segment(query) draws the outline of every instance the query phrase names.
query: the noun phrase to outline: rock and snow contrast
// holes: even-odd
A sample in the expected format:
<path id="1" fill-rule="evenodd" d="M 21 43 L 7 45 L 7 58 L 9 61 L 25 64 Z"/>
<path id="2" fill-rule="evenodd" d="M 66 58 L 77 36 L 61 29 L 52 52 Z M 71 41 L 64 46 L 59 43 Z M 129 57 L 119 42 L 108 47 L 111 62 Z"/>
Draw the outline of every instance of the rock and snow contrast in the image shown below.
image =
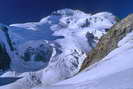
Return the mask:
<path id="1" fill-rule="evenodd" d="M 133 32 L 132 34 L 133 24 L 133 17 L 132 15 L 123 20 L 116 24 L 117 20 L 115 16 L 110 13 L 106 12 L 102 12 L 94 14 L 95 15 L 85 13 L 81 11 L 77 10 L 66 9 L 62 9 L 52 13 L 51 15 L 44 18 L 38 22 L 33 22 L 21 24 L 13 24 L 9 26 L 0 25 L 0 52 L 2 55 L 0 53 L 0 75 L 1 73 L 0 82 L 0 89 L 69 89 L 67 88 L 74 89 L 126 89 L 133 88 L 133 79 L 131 75 L 133 74 L 132 67 L 133 69 L 132 63 L 133 49 L 132 40 Z M 6 83 L 2 83 L 2 81 Z M 114 26 L 112 25 L 117 24 Z"/>
<path id="2" fill-rule="evenodd" d="M 125 19 L 112 28 L 112 32 L 120 31 L 120 33 L 112 34 L 115 36 L 116 36 L 116 34 L 120 34 L 121 32 L 121 35 L 117 35 L 115 38 L 117 43 L 117 39 L 119 39 L 118 43 L 117 44 L 117 48 L 116 48 L 112 51 L 100 61 L 95 63 L 88 67 L 84 70 L 72 78 L 65 80 L 51 86 L 46 86 L 44 87 L 43 85 L 32 89 L 133 89 L 133 76 L 132 78 L 133 72 L 133 64 L 132 66 L 133 60 L 133 22 L 133 15 L 130 15 Z M 110 32 L 104 37 L 104 38 L 110 35 Z M 107 45 L 114 44 L 112 43 L 111 43 Z M 105 38 L 104 40 L 101 41 L 105 41 Z M 86 60 L 88 60 L 87 58 Z"/>

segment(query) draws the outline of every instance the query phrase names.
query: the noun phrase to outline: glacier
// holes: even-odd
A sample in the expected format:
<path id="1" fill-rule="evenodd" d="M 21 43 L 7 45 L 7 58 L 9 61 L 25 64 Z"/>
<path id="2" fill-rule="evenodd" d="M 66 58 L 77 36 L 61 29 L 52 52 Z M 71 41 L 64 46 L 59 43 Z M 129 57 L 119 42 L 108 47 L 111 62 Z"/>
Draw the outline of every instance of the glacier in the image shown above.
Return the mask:
<path id="1" fill-rule="evenodd" d="M 90 50 L 94 48 L 101 37 L 103 35 L 116 23 L 116 17 L 110 13 L 108 12 L 100 12 L 92 15 L 92 14 L 85 13 L 81 11 L 77 10 L 66 9 L 62 9 L 54 12 L 49 16 L 46 17 L 42 19 L 38 22 L 34 22 L 18 24 L 13 24 L 9 26 L 1 25 L 0 28 L 0 33 L 1 37 L 0 39 L 5 45 L 7 51 L 11 59 L 10 68 L 9 70 L 1 75 L 1 77 L 10 77 L 21 78 L 17 80 L 17 81 L 5 86 L 0 86 L 0 89 L 6 88 L 7 89 L 30 89 L 37 86 L 38 85 L 42 84 L 46 86 L 53 84 L 62 80 L 67 79 L 72 77 L 76 74 L 78 73 L 82 63 L 86 57 Z M 7 30 L 8 28 L 8 32 L 4 32 L 6 28 Z"/>
<path id="2" fill-rule="evenodd" d="M 120 40 L 118 44 L 118 48 L 115 49 L 111 52 L 104 58 L 100 61 L 94 64 L 82 71 L 82 72 L 71 78 L 60 82 L 56 84 L 54 84 L 50 86 L 45 86 L 45 87 L 42 85 L 32 89 L 133 89 L 133 76 L 132 78 L 133 72 L 133 64 L 132 66 L 133 59 L 132 61 L 133 55 L 133 32 L 129 32 L 122 40 Z"/>

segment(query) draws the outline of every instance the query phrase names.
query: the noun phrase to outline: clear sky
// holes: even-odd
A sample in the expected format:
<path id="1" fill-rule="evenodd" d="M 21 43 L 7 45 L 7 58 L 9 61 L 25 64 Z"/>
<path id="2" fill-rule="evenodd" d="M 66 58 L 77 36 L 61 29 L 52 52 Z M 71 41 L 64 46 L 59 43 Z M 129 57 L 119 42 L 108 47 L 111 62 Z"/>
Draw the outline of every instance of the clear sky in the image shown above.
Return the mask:
<path id="1" fill-rule="evenodd" d="M 107 11 L 111 12 L 117 16 L 121 18 L 122 18 L 128 15 L 128 14 L 133 13 L 133 0 L 0 0 L 0 22 L 6 24 L 21 23 L 34 21 L 38 21 L 42 18 L 48 15 L 53 11 L 60 9 L 66 8 L 77 9 L 84 11 L 88 13 L 93 13 L 103 11 Z"/>

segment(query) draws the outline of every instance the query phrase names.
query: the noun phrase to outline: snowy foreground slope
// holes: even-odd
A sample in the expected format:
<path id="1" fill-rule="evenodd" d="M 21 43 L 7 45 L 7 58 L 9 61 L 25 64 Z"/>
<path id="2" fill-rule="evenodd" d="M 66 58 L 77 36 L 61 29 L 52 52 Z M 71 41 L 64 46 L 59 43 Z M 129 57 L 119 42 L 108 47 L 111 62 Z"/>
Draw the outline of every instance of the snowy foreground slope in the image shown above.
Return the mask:
<path id="1" fill-rule="evenodd" d="M 133 60 L 132 61 L 133 55 L 133 32 L 129 34 L 128 34 L 124 39 L 119 42 L 119 48 L 118 48 L 114 50 L 107 56 L 101 61 L 96 64 L 92 65 L 93 66 L 89 68 L 84 71 L 76 76 L 70 79 L 64 81 L 52 86 L 53 87 L 45 88 L 33 88 L 36 89 L 109 89 L 133 89 L 133 76 L 132 78 L 133 72 L 133 64 L 132 66 Z"/>
<path id="2" fill-rule="evenodd" d="M 81 72 L 77 75 L 72 78 L 63 81 L 56 84 L 54 84 L 50 86 L 45 86 L 41 85 L 32 89 L 133 89 L 133 76 L 132 78 L 133 72 L 133 35 L 133 17 L 132 19 L 133 15 L 128 17 L 131 19 L 125 19 L 125 20 L 121 22 L 124 26 L 122 27 L 124 28 L 120 27 L 121 28 L 120 31 L 122 31 L 121 29 L 126 28 L 125 31 L 125 33 L 122 33 L 121 36 L 124 35 L 126 36 L 121 40 L 119 41 L 117 45 L 118 47 L 112 51 L 105 57 L 100 61 L 92 65 Z M 127 35 L 126 32 L 129 32 Z M 116 28 L 118 26 L 117 24 Z M 131 21 L 128 21 L 129 20 Z"/>
<path id="3" fill-rule="evenodd" d="M 82 12 L 77 10 L 65 9 L 64 10 L 60 10 L 52 13 L 50 16 L 46 17 L 39 22 L 35 22 L 22 24 L 15 24 L 8 26 L 3 26 L 5 25 L 0 26 L 1 27 L 0 34 L 1 38 L 0 39 L 0 43 L 4 44 L 7 52 L 10 57 L 11 61 L 9 71 L 8 71 L 1 75 L 1 80 L 2 82 L 2 78 L 9 78 L 7 77 L 14 78 L 18 78 L 18 80 L 15 79 L 13 83 L 4 86 L 0 86 L 0 89 L 30 89 L 40 85 L 46 86 L 51 85 L 57 82 L 62 80 L 67 79 L 73 76 L 78 72 L 80 68 L 82 63 L 86 57 L 86 55 L 91 49 L 95 47 L 102 35 L 106 34 L 106 31 L 112 27 L 116 22 L 116 18 L 111 13 L 105 12 L 97 13 L 93 15 Z"/>

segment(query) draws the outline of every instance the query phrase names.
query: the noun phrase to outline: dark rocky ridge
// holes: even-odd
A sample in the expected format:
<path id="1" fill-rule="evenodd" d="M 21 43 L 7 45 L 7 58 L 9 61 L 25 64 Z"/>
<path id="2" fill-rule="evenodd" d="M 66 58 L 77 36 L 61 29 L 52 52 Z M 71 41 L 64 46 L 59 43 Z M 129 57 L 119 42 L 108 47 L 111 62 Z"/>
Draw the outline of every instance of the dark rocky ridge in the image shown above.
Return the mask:
<path id="1" fill-rule="evenodd" d="M 126 36 L 129 32 L 133 31 L 133 14 L 131 14 L 128 16 L 127 17 L 116 24 L 108 31 L 108 33 L 101 38 L 96 47 L 97 48 L 95 48 L 89 53 L 87 57 L 82 64 L 81 68 L 80 72 L 81 71 L 92 64 L 93 64 L 98 61 L 102 59 L 107 55 L 114 49 L 118 47 L 117 45 L 120 40 Z"/>
<path id="2" fill-rule="evenodd" d="M 11 59 L 7 51 L 6 46 L 3 41 L 0 41 L 0 70 L 3 70 L 4 71 L 10 68 Z M 7 26 L 0 24 L 0 30 L 3 31 L 5 35 L 7 40 L 6 40 L 11 50 L 11 51 L 15 51 L 14 50 L 11 39 L 10 38 L 8 33 L 8 29 Z"/>
<path id="3" fill-rule="evenodd" d="M 4 71 L 10 68 L 10 64 L 11 60 L 8 54 L 4 45 L 5 44 L 0 43 L 0 70 L 3 70 Z"/>

